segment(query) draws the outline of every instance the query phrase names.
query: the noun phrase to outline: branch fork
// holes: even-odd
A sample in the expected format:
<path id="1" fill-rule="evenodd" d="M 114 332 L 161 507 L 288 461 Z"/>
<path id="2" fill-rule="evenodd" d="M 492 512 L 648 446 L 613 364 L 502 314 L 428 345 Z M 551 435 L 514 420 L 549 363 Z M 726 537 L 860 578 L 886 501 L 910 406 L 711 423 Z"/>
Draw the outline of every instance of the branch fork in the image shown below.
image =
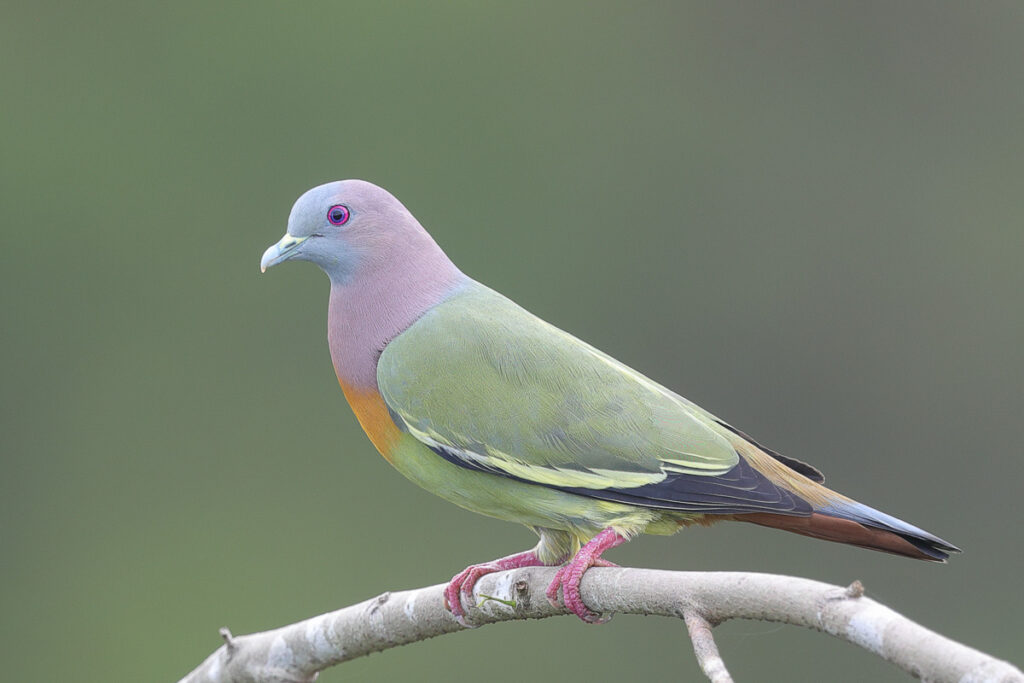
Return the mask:
<path id="1" fill-rule="evenodd" d="M 581 582 L 581 597 L 592 610 L 606 614 L 627 613 L 683 618 L 700 668 L 712 683 L 733 683 L 712 634 L 714 626 L 730 619 L 766 620 L 806 627 L 833 635 L 886 659 L 912 676 L 935 683 L 1024 683 L 1024 675 L 1016 666 L 934 633 L 866 596 L 859 580 L 844 588 L 797 577 L 741 572 L 680 572 L 627 568 L 591 568 Z M 269 631 L 236 637 L 225 627 L 220 632 L 225 643 L 179 683 L 311 683 L 322 669 L 385 649 L 464 630 L 442 603 L 446 583 L 414 590 L 384 593 L 364 602 Z M 550 605 L 544 594 L 557 569 L 546 567 L 531 567 L 494 573 L 481 578 L 474 589 L 474 606 L 466 605 L 470 628 L 498 622 L 566 615 L 566 609 Z"/>

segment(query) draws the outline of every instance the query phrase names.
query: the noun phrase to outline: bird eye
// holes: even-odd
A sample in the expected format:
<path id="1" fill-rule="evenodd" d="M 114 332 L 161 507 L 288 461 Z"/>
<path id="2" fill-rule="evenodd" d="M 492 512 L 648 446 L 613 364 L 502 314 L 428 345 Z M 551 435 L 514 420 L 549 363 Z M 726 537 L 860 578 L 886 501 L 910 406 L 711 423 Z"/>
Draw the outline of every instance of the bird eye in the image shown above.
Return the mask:
<path id="1" fill-rule="evenodd" d="M 330 223 L 339 226 L 345 224 L 348 220 L 350 216 L 349 210 L 346 206 L 338 204 L 331 207 L 328 211 L 327 216 Z"/>

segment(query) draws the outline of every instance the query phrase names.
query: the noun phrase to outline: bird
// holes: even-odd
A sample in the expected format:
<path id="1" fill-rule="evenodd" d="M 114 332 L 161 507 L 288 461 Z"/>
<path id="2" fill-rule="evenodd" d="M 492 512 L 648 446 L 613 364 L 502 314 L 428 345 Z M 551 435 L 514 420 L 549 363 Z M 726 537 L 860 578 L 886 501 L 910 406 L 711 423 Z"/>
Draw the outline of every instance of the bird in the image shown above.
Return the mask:
<path id="1" fill-rule="evenodd" d="M 308 261 L 320 267 L 330 279 L 327 331 L 330 355 L 341 388 L 357 420 L 380 455 L 409 480 L 458 506 L 490 517 L 524 524 L 540 538 L 533 549 L 467 567 L 452 578 L 443 592 L 448 611 L 464 626 L 475 583 L 488 573 L 529 566 L 559 567 L 545 594 L 549 600 L 591 624 L 606 620 L 583 603 L 579 582 L 590 567 L 614 566 L 603 553 L 641 534 L 670 535 L 687 526 L 734 520 L 927 561 L 942 562 L 960 549 L 934 535 L 825 487 L 820 470 L 799 460 L 779 454 L 699 406 L 590 345 L 534 315 L 501 294 L 461 272 L 403 203 L 386 190 L 362 179 L 325 183 L 302 193 L 290 211 L 285 235 L 262 254 L 261 271 L 286 261 Z"/>

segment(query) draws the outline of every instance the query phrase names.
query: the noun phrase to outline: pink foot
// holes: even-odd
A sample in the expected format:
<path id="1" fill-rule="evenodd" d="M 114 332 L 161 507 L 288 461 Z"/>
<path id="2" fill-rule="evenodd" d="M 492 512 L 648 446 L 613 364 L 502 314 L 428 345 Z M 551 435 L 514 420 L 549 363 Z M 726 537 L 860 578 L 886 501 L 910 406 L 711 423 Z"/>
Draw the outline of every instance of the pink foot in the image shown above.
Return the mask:
<path id="1" fill-rule="evenodd" d="M 475 583 L 486 574 L 512 569 L 531 566 L 544 566 L 535 553 L 531 550 L 482 564 L 471 565 L 452 578 L 444 592 L 445 604 L 459 623 L 465 627 L 472 627 L 466 620 L 461 596 L 471 600 Z"/>
<path id="2" fill-rule="evenodd" d="M 591 611 L 583 602 L 580 596 L 580 583 L 585 572 L 592 566 L 611 567 L 618 566 L 600 557 L 603 552 L 621 544 L 627 540 L 611 528 L 607 528 L 598 534 L 579 550 L 575 556 L 565 565 L 559 569 L 546 592 L 548 600 L 554 605 L 558 606 L 558 594 L 561 587 L 564 607 L 588 623 L 602 623 L 608 619 Z"/>

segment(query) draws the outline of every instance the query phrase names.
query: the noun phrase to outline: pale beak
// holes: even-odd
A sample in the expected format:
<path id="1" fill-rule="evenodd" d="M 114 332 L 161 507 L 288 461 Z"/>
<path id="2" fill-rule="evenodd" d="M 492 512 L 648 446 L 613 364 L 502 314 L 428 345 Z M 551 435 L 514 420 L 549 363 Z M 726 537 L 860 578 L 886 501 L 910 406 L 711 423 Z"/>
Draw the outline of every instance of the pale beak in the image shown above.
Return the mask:
<path id="1" fill-rule="evenodd" d="M 308 239 L 308 236 L 302 237 L 296 237 L 286 233 L 277 243 L 269 247 L 264 253 L 261 260 L 261 272 L 265 272 L 270 267 L 287 260 L 292 257 L 298 246 Z"/>

